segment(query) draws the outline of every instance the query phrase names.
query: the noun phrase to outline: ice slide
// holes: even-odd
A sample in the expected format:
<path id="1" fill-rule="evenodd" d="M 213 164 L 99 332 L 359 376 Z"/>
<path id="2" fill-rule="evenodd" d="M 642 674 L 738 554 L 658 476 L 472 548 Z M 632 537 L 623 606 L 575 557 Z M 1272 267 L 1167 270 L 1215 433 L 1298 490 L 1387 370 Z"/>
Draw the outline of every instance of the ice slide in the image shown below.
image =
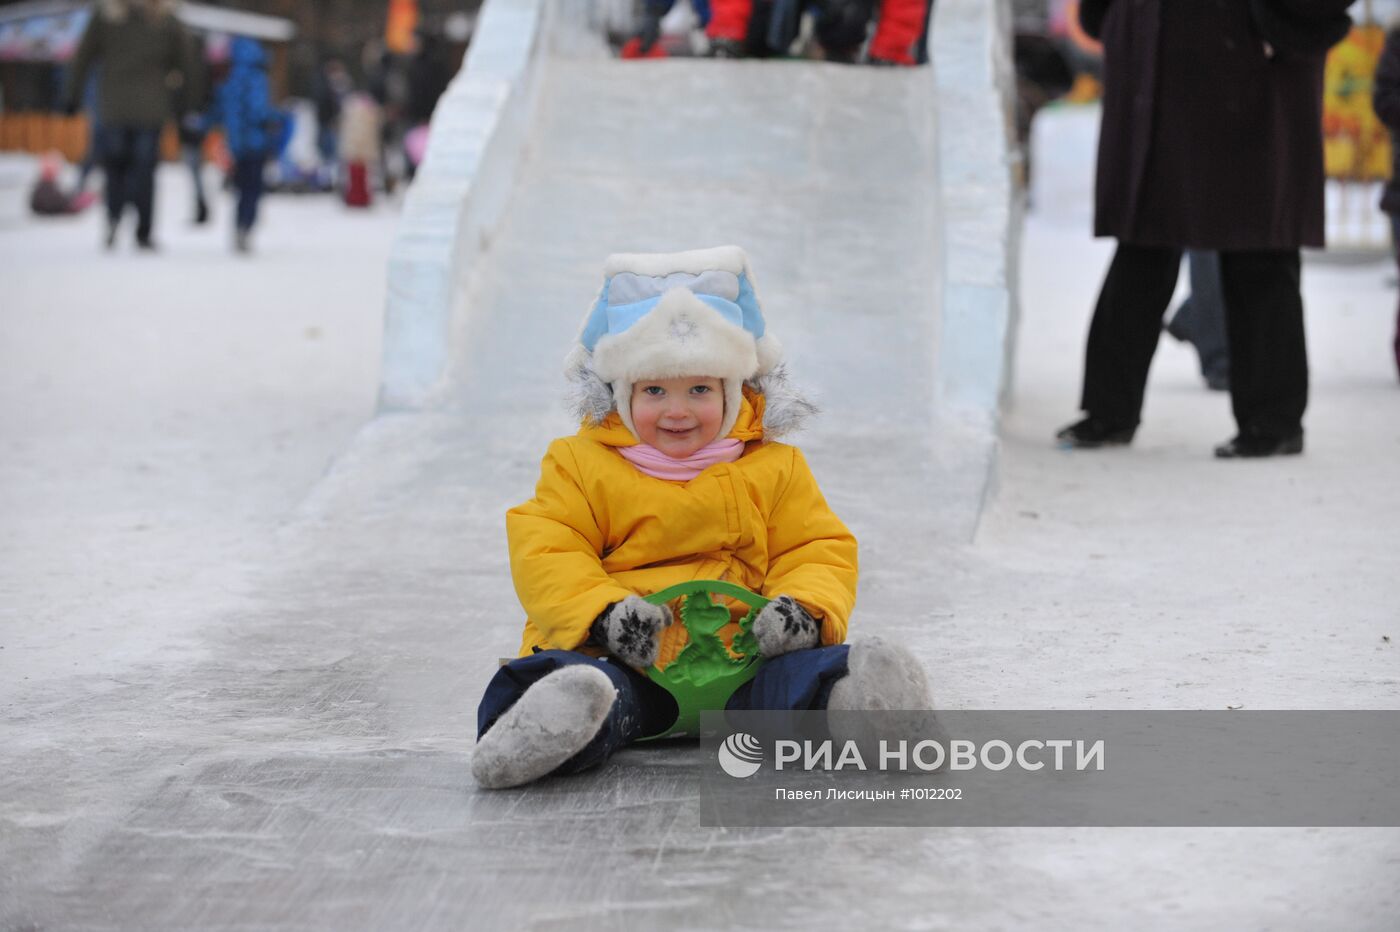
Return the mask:
<path id="1" fill-rule="evenodd" d="M 617 61 L 591 27 L 588 5 L 529 0 L 492 0 L 469 57 L 435 118 L 428 162 L 410 197 L 391 265 L 382 401 L 385 410 L 457 409 L 509 417 L 519 432 L 571 429 L 560 417 L 558 366 L 599 283 L 601 259 L 612 251 L 667 251 L 733 242 L 748 249 L 775 332 L 786 345 L 795 375 L 818 396 L 827 415 L 805 441 L 845 479 L 848 500 L 891 503 L 902 514 L 915 501 L 940 513 L 919 530 L 958 539 L 970 533 L 985 477 L 986 445 L 1009 353 L 1013 234 L 1006 114 L 1005 23 L 999 5 L 957 0 L 939 5 L 933 42 L 938 69 L 884 70 L 789 62 Z M 861 494 L 875 488 L 908 490 L 901 496 Z"/>
<path id="2" fill-rule="evenodd" d="M 739 243 L 749 251 L 770 325 L 825 413 L 799 438 L 832 504 L 861 539 L 863 575 L 853 633 L 885 632 L 933 654 L 938 557 L 969 539 L 988 480 L 1012 302 L 1004 11 L 981 0 L 939 0 L 933 32 L 937 68 L 895 71 L 787 62 L 611 61 L 590 31 L 582 3 L 488 0 L 466 65 L 435 115 L 431 151 L 410 196 L 392 262 L 381 411 L 281 531 L 236 609 L 162 683 L 158 732 L 115 768 L 82 837 L 68 835 L 59 859 L 31 863 L 25 889 L 49 891 L 9 919 L 44 927 L 214 928 L 234 917 L 246 928 L 810 927 L 896 928 L 915 915 L 956 916 L 957 873 L 943 871 L 948 851 L 900 832 L 721 831 L 696 825 L 695 749 L 629 750 L 601 772 L 506 793 L 478 792 L 468 776 L 477 700 L 498 659 L 517 650 L 521 618 L 506 564 L 503 512 L 530 494 L 547 439 L 575 429 L 564 412 L 561 361 L 595 292 L 606 253 Z"/>

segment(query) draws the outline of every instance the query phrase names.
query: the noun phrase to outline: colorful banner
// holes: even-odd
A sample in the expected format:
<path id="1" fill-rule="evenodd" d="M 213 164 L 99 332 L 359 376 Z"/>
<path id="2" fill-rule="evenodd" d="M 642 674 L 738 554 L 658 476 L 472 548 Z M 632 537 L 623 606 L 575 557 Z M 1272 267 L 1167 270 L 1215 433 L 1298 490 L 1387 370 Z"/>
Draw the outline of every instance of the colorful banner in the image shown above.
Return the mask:
<path id="1" fill-rule="evenodd" d="M 90 16 L 90 11 L 86 8 L 69 12 L 43 15 L 10 21 L 0 25 L 0 61 L 47 62 L 66 62 L 74 53 Z"/>

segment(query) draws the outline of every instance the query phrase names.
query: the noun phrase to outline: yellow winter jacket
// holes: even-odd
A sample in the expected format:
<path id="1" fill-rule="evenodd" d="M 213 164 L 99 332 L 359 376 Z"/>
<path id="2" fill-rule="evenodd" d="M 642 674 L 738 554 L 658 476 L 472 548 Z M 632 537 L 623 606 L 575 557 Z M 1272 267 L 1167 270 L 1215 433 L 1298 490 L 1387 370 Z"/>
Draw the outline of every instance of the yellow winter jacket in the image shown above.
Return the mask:
<path id="1" fill-rule="evenodd" d="M 614 411 L 603 423 L 550 443 L 534 498 L 506 513 L 512 579 L 527 616 L 520 655 L 553 648 L 598 653 L 584 644 L 593 621 L 608 606 L 631 594 L 648 595 L 680 582 L 696 579 L 725 579 L 768 597 L 791 595 L 821 622 L 822 644 L 842 643 L 855 600 L 858 576 L 856 539 L 827 505 L 801 452 L 791 445 L 762 441 L 763 396 L 745 388 L 742 410 L 729 436 L 748 442 L 738 461 L 710 466 L 690 482 L 668 481 L 642 474 L 614 449 L 637 442 Z M 673 660 L 689 639 L 679 620 L 663 632 L 657 664 L 663 667 Z M 733 622 L 720 632 L 727 645 L 746 609 L 732 604 Z"/>

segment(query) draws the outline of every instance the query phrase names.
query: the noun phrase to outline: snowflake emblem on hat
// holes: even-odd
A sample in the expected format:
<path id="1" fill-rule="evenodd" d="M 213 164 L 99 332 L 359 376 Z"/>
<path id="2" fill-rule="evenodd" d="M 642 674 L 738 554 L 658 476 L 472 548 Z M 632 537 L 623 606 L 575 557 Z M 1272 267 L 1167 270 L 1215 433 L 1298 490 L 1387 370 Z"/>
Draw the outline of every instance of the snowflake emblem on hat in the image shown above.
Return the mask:
<path id="1" fill-rule="evenodd" d="M 697 323 L 687 314 L 674 319 L 669 325 L 670 336 L 677 341 L 683 343 L 688 342 L 696 336 L 698 329 Z"/>

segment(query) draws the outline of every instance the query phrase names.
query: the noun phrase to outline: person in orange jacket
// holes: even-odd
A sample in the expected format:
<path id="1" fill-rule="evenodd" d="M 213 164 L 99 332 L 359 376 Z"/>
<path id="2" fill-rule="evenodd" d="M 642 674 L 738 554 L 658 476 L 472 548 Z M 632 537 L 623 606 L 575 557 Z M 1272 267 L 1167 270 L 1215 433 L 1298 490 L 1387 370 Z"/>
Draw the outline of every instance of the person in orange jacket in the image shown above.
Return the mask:
<path id="1" fill-rule="evenodd" d="M 765 325 L 743 249 L 729 246 L 680 253 L 613 255 L 606 263 L 604 284 L 567 362 L 582 428 L 549 444 L 534 498 L 508 511 L 506 522 L 512 576 L 526 619 L 519 657 L 500 669 L 487 687 L 478 711 L 479 735 L 471 767 L 477 782 L 490 789 L 520 785 L 551 773 L 573 773 L 599 764 L 628 743 L 665 732 L 677 715 L 674 699 L 640 671 L 673 663 L 690 638 L 668 608 L 643 598 L 682 582 L 706 578 L 734 583 L 770 599 L 751 624 L 763 666 L 728 699 L 728 709 L 928 709 L 930 705 L 924 669 L 905 648 L 876 637 L 844 645 L 858 578 L 857 541 L 827 504 L 800 450 L 779 441 L 815 410 L 788 385 L 780 347 Z M 719 637 L 730 649 L 745 609 L 736 605 Z"/>
<path id="2" fill-rule="evenodd" d="M 719 57 L 742 57 L 782 53 L 795 37 L 797 19 L 803 5 L 802 0 L 712 0 L 712 12 L 707 31 L 713 52 Z M 879 0 L 879 14 L 874 35 L 870 39 L 868 58 L 871 64 L 912 65 L 918 63 L 918 48 L 931 7 L 929 0 Z M 867 37 L 868 26 L 875 12 L 877 0 L 817 0 L 812 5 L 816 13 L 816 35 L 829 61 L 854 62 Z"/>

